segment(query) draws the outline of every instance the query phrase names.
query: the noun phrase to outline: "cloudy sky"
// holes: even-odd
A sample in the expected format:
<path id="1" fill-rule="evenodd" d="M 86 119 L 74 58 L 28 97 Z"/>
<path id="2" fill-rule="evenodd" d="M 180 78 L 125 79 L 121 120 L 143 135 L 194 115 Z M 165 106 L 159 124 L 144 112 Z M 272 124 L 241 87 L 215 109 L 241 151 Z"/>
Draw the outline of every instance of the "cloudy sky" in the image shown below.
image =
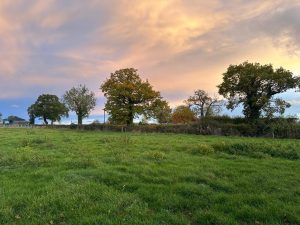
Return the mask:
<path id="1" fill-rule="evenodd" d="M 74 85 L 85 84 L 97 94 L 98 105 L 92 116 L 101 118 L 104 99 L 99 87 L 109 74 L 120 68 L 133 67 L 138 69 L 141 76 L 149 81 L 174 106 L 180 103 L 196 89 L 201 88 L 213 94 L 217 92 L 216 85 L 221 82 L 222 76 L 229 64 L 236 64 L 247 60 L 251 62 L 271 63 L 276 67 L 282 66 L 290 70 L 296 75 L 300 75 L 300 0 L 294 0 L 202 0 L 85 0 L 0 0 L 0 111 L 6 116 L 13 114 L 27 118 L 26 108 L 41 94 L 48 93 L 60 96 Z M 300 113 L 300 94 L 292 91 L 283 96 L 294 105 L 287 113 Z"/>

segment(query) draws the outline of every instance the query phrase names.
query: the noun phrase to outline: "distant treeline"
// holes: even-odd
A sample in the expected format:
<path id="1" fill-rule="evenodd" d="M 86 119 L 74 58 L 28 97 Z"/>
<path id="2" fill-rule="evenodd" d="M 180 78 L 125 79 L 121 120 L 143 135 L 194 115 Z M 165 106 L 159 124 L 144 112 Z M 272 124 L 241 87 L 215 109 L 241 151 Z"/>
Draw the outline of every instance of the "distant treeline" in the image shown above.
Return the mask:
<path id="1" fill-rule="evenodd" d="M 256 63 L 250 63 L 246 61 L 238 65 L 230 65 L 223 75 L 222 83 L 217 86 L 219 95 L 212 96 L 202 89 L 200 84 L 198 89 L 190 96 L 185 99 L 181 105 L 171 108 L 168 101 L 164 99 L 159 91 L 155 90 L 148 80 L 142 80 L 136 69 L 128 68 L 118 70 L 113 73 L 99 86 L 106 100 L 104 109 L 104 116 L 108 120 L 103 122 L 117 127 L 126 125 L 130 129 L 139 129 L 134 124 L 135 119 L 139 119 L 143 125 L 154 121 L 160 125 L 152 125 L 145 128 L 149 130 L 153 126 L 166 131 L 186 129 L 189 133 L 217 134 L 230 135 L 235 133 L 248 136 L 275 135 L 278 121 L 288 121 L 280 119 L 273 119 L 283 117 L 286 108 L 292 105 L 277 95 L 292 89 L 300 89 L 300 77 L 293 75 L 291 71 L 281 68 L 274 69 L 271 64 L 263 65 Z M 46 125 L 50 122 L 60 121 L 62 117 L 68 117 L 70 110 L 77 114 L 77 123 L 80 127 L 84 118 L 88 117 L 96 105 L 96 95 L 84 85 L 80 85 L 65 92 L 61 99 L 57 95 L 47 94 L 42 94 L 37 99 L 27 110 L 30 118 L 30 124 L 34 124 L 36 119 L 42 119 Z M 238 123 L 239 119 L 220 119 L 220 113 L 223 107 L 232 110 L 240 106 L 243 108 L 244 119 Z M 292 136 L 279 133 L 278 136 Z"/>

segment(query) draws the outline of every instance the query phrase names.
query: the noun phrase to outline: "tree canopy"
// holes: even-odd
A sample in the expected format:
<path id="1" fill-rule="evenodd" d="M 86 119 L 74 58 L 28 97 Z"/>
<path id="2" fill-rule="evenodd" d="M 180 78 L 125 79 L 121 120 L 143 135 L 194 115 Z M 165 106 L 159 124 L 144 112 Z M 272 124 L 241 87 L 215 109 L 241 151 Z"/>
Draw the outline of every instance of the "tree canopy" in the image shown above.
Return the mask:
<path id="1" fill-rule="evenodd" d="M 172 122 L 175 123 L 182 123 L 184 124 L 194 122 L 197 120 L 195 113 L 188 106 L 184 105 L 180 105 L 175 108 L 172 114 Z"/>
<path id="2" fill-rule="evenodd" d="M 157 100 L 153 102 L 153 106 L 152 115 L 151 117 L 156 118 L 157 122 L 161 124 L 163 123 L 167 123 L 171 122 L 172 112 L 172 110 L 167 101 L 159 99 L 157 99 Z"/>
<path id="3" fill-rule="evenodd" d="M 45 124 L 49 124 L 47 120 L 50 120 L 52 124 L 55 121 L 60 121 L 62 116 L 68 116 L 68 110 L 64 104 L 60 102 L 58 97 L 55 95 L 47 94 L 43 94 L 38 97 L 35 103 L 30 106 L 27 111 L 30 117 L 30 121 L 32 124 L 32 119 L 34 122 L 34 118 L 38 118 L 38 117 L 42 118 Z"/>
<path id="4" fill-rule="evenodd" d="M 185 102 L 191 109 L 195 111 L 196 115 L 200 118 L 204 117 L 217 115 L 221 110 L 222 108 L 222 101 L 218 99 L 219 98 L 215 96 L 211 97 L 206 91 L 199 89 L 194 92 L 194 95 L 190 96 Z"/>
<path id="5" fill-rule="evenodd" d="M 163 100 L 159 92 L 153 90 L 153 88 L 148 81 L 143 81 L 138 74 L 136 69 L 132 68 L 127 68 L 125 69 L 118 70 L 111 74 L 110 78 L 103 83 L 100 88 L 104 94 L 107 99 L 105 106 L 106 111 L 108 112 L 110 116 L 109 118 L 110 122 L 118 124 L 125 124 L 129 125 L 133 124 L 133 119 L 139 116 L 144 116 L 146 119 L 151 117 L 162 121 L 166 119 L 162 117 L 167 116 L 166 112 L 168 111 L 168 106 L 167 102 Z"/>
<path id="6" fill-rule="evenodd" d="M 64 94 L 63 99 L 64 102 L 69 109 L 70 110 L 75 112 L 77 116 L 78 120 L 78 125 L 82 125 L 82 122 L 83 118 L 88 117 L 91 111 L 95 108 L 96 104 L 96 99 L 95 94 L 91 91 L 84 85 L 79 85 L 78 87 L 74 87 L 72 88 Z"/>
<path id="7" fill-rule="evenodd" d="M 261 65 L 258 63 L 253 63 L 245 62 L 238 65 L 230 65 L 227 70 L 223 75 L 223 82 L 218 86 L 220 95 L 224 96 L 228 101 L 227 108 L 232 110 L 240 104 L 243 104 L 243 112 L 246 118 L 251 119 L 256 119 L 260 117 L 266 108 L 269 113 L 272 112 L 271 108 L 274 107 L 278 109 L 282 114 L 286 106 L 290 106 L 280 98 L 274 99 L 274 95 L 285 92 L 290 89 L 295 88 L 299 85 L 299 77 L 294 77 L 291 72 L 282 68 L 274 69 L 271 64 Z M 275 103 L 272 107 L 271 102 Z M 280 106 L 277 104 L 280 103 Z"/>

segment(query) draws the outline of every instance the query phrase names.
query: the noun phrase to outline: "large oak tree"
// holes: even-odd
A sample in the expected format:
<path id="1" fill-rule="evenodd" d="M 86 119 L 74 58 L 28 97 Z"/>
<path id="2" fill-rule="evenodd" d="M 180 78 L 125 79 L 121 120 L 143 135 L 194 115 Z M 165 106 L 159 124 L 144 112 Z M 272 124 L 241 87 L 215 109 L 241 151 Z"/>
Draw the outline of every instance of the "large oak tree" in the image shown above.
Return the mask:
<path id="1" fill-rule="evenodd" d="M 125 124 L 129 125 L 133 124 L 133 119 L 139 116 L 143 116 L 146 118 L 156 118 L 164 120 L 162 113 L 166 113 L 168 110 L 167 102 L 162 99 L 160 92 L 153 90 L 153 88 L 148 81 L 143 81 L 140 77 L 136 69 L 132 68 L 127 68 L 118 70 L 111 74 L 111 76 L 102 84 L 100 88 L 104 94 L 107 99 L 107 101 L 105 105 L 105 109 L 108 113 L 110 115 L 109 119 L 111 123 L 121 124 Z"/>
<path id="2" fill-rule="evenodd" d="M 258 119 L 266 108 L 270 112 L 271 101 L 275 103 L 274 108 L 279 106 L 275 104 L 280 102 L 280 111 L 283 112 L 285 107 L 290 105 L 282 102 L 285 101 L 279 98 L 274 99 L 274 95 L 285 92 L 290 89 L 295 88 L 299 85 L 299 77 L 294 77 L 292 72 L 282 68 L 274 69 L 271 64 L 261 65 L 258 63 L 253 63 L 245 62 L 238 65 L 230 65 L 227 70 L 223 75 L 223 82 L 218 86 L 220 95 L 224 96 L 228 101 L 227 108 L 232 110 L 242 103 L 243 107 L 243 112 L 246 118 L 251 119 Z"/>

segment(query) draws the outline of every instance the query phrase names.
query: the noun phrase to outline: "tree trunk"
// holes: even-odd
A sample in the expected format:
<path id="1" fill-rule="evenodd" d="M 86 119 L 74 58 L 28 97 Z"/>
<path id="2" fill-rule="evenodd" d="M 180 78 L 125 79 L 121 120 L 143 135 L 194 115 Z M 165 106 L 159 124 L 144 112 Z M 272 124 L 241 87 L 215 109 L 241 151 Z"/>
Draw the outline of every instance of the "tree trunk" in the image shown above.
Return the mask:
<path id="1" fill-rule="evenodd" d="M 212 109 L 214 102 L 213 101 L 209 103 L 206 109 L 205 116 L 205 117 L 212 116 L 213 116 L 213 112 Z"/>
<path id="2" fill-rule="evenodd" d="M 30 116 L 29 123 L 32 125 L 36 124 L 35 123 L 35 117 L 31 115 Z"/>
<path id="3" fill-rule="evenodd" d="M 261 111 L 261 107 L 256 106 L 252 104 L 248 104 L 248 106 L 246 110 L 246 117 L 250 120 L 255 120 L 259 118 L 261 114 L 260 109 Z"/>
<path id="4" fill-rule="evenodd" d="M 247 119 L 251 120 L 255 120 L 259 118 L 261 114 L 261 110 L 262 106 L 258 105 L 257 98 L 255 94 L 251 93 L 247 95 L 247 99 L 244 105 L 244 115 L 245 115 Z"/>
<path id="5" fill-rule="evenodd" d="M 258 119 L 260 116 L 260 110 L 258 110 L 255 108 L 253 109 L 251 109 L 251 111 L 249 115 L 249 119 L 252 120 Z"/>
<path id="6" fill-rule="evenodd" d="M 129 111 L 127 121 L 127 125 L 129 126 L 133 124 L 134 113 L 133 112 L 133 105 L 129 103 Z"/>
<path id="7" fill-rule="evenodd" d="M 48 121 L 47 121 L 46 117 L 43 117 L 44 122 L 47 126 L 48 125 Z"/>
<path id="8" fill-rule="evenodd" d="M 79 113 L 78 116 L 78 126 L 81 126 L 82 124 L 82 118 L 83 120 L 81 113 Z"/>
<path id="9" fill-rule="evenodd" d="M 201 118 L 205 117 L 204 116 L 204 103 L 202 103 L 201 106 L 200 110 L 201 114 Z"/>

